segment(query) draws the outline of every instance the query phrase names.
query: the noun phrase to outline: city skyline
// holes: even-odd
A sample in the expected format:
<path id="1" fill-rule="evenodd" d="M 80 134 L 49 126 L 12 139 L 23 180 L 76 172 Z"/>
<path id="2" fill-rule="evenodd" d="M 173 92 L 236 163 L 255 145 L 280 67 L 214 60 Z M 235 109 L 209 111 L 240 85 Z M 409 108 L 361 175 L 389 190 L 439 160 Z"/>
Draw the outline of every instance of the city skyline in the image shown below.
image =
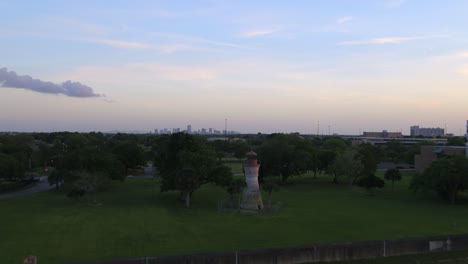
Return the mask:
<path id="1" fill-rule="evenodd" d="M 468 114 L 468 36 L 466 32 L 468 1 L 442 2 L 438 1 L 372 0 L 355 3 L 339 1 L 297 1 L 290 3 L 279 1 L 134 1 L 130 2 L 100 1 L 63 2 L 59 1 L 19 1 L 0 0 L 0 8 L 5 11 L 0 20 L 4 26 L 0 31 L 0 48 L 3 52 L 0 64 L 0 131 L 36 132 L 71 131 L 152 131 L 157 127 L 175 128 L 187 124 L 197 127 L 224 129 L 226 118 L 230 130 L 246 133 L 298 132 L 315 135 L 320 121 L 319 134 L 361 134 L 365 131 L 397 131 L 409 136 L 411 126 L 444 128 L 448 134 L 463 135 Z"/>

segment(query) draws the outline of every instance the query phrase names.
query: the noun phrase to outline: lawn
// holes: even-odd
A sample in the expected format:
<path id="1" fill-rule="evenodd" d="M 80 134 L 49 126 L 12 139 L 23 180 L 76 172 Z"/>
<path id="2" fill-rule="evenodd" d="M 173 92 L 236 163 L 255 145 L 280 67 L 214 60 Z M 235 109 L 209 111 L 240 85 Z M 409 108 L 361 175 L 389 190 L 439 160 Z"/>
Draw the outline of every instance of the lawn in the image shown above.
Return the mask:
<path id="1" fill-rule="evenodd" d="M 394 191 L 389 185 L 372 197 L 356 186 L 352 190 L 346 185 L 333 185 L 328 177 L 321 176 L 314 180 L 311 176 L 295 177 L 273 197 L 275 201 L 281 201 L 283 205 L 278 214 L 249 214 L 233 212 L 217 212 L 217 201 L 228 198 L 224 190 L 212 185 L 205 186 L 194 194 L 192 208 L 186 209 L 177 200 L 178 194 L 174 192 L 160 193 L 157 179 L 130 179 L 122 183 L 117 183 L 108 191 L 97 196 L 102 205 L 96 206 L 74 202 L 61 193 L 50 192 L 15 198 L 0 199 L 0 259 L 2 263 L 21 263 L 23 257 L 31 254 L 39 256 L 39 263 L 52 264 L 143 256 L 236 250 L 243 249 L 307 245 L 318 243 L 409 237 L 458 233 L 468 233 L 468 205 L 451 205 L 432 197 L 411 194 L 407 189 L 410 176 L 406 173 L 403 181 L 396 183 Z"/>
<path id="2" fill-rule="evenodd" d="M 232 173 L 235 174 L 242 174 L 244 173 L 243 168 L 243 164 L 241 163 L 225 163 L 223 164 L 231 168 Z"/>

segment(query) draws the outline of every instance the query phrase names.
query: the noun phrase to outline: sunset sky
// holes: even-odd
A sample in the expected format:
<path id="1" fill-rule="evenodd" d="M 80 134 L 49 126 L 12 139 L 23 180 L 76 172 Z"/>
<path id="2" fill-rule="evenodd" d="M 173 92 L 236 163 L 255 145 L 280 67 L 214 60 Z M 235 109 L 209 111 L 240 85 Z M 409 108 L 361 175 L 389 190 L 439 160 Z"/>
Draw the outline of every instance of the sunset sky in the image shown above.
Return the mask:
<path id="1" fill-rule="evenodd" d="M 193 129 L 206 128 L 224 129 L 224 120 L 228 119 L 228 129 L 243 132 L 296 132 L 315 134 L 319 120 L 321 133 L 328 134 L 328 125 L 332 133 L 357 134 L 361 131 L 401 131 L 408 135 L 411 124 L 426 127 L 447 127 L 449 133 L 462 134 L 468 115 L 468 1 L 387 0 L 351 1 L 226 1 L 222 0 L 200 1 L 34 1 L 0 0 L 0 93 L 0 131 L 93 131 L 132 130 L 148 131 L 165 128 L 184 128 L 190 123 Z M 15 81 L 27 75 L 42 81 Z"/>

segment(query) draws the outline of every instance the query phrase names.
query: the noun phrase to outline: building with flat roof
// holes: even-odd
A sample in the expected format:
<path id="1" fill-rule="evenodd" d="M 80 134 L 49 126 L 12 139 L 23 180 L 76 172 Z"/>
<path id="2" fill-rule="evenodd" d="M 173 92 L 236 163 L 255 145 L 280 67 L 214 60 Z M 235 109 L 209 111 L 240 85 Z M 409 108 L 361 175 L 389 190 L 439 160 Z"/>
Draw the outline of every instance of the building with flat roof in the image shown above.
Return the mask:
<path id="1" fill-rule="evenodd" d="M 421 146 L 420 154 L 415 155 L 415 172 L 421 173 L 427 168 L 431 165 L 431 163 L 435 160 L 440 156 L 445 155 L 466 155 L 466 147 L 460 146 Z"/>
<path id="2" fill-rule="evenodd" d="M 445 136 L 445 130 L 442 128 L 423 128 L 416 125 L 417 126 L 411 126 L 410 129 L 410 135 L 413 136 L 436 137 L 441 137 Z"/>
<path id="3" fill-rule="evenodd" d="M 363 132 L 363 137 L 380 138 L 395 138 L 402 137 L 402 133 L 400 132 L 389 132 L 386 130 L 381 131 L 383 132 Z"/>

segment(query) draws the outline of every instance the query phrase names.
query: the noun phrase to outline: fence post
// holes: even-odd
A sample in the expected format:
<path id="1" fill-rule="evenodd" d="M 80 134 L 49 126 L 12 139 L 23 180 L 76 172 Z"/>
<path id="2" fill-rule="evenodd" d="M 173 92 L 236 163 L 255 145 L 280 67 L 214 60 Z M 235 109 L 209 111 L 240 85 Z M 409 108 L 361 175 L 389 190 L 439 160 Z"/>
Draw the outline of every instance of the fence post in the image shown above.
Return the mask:
<path id="1" fill-rule="evenodd" d="M 313 262 L 318 262 L 318 261 L 317 254 L 318 256 L 317 248 L 318 247 L 314 246 L 314 257 L 315 261 Z"/>
<path id="2" fill-rule="evenodd" d="M 383 240 L 383 257 L 386 257 L 386 240 Z"/>
<path id="3" fill-rule="evenodd" d="M 23 264 L 37 264 L 37 257 L 35 256 L 29 256 L 25 258 Z"/>

